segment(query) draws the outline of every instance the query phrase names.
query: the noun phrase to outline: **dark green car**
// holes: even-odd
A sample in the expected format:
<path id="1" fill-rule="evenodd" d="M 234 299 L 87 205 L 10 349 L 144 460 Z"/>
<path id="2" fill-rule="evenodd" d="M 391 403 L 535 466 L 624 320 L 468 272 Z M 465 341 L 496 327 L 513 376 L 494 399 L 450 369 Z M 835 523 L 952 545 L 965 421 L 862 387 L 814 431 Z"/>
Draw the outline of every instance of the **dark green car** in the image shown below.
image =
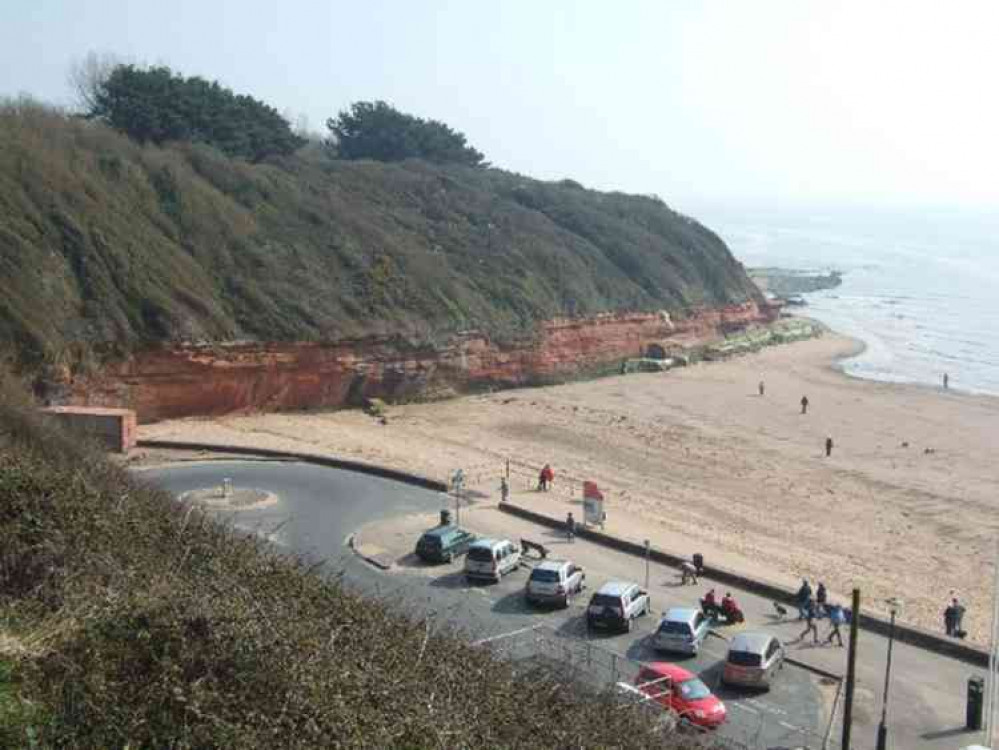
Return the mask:
<path id="1" fill-rule="evenodd" d="M 454 525 L 434 527 L 424 532 L 418 541 L 416 547 L 416 554 L 425 561 L 429 562 L 448 563 L 455 557 L 467 552 L 470 545 L 476 538 L 473 534 Z"/>

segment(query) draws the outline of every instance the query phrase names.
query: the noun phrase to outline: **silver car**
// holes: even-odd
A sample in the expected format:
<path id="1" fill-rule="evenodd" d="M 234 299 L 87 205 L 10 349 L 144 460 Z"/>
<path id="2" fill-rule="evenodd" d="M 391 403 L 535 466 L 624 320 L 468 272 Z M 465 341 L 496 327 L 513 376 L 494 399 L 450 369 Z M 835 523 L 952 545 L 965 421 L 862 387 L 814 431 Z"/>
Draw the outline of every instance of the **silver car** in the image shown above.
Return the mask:
<path id="1" fill-rule="evenodd" d="M 525 588 L 525 596 L 529 603 L 558 603 L 567 608 L 573 596 L 581 592 L 584 586 L 585 573 L 581 567 L 567 560 L 545 560 L 533 568 Z"/>
<path id="2" fill-rule="evenodd" d="M 731 640 L 723 672 L 722 679 L 726 684 L 753 687 L 769 688 L 774 675 L 782 667 L 785 656 L 784 649 L 779 640 L 769 633 L 743 632 L 734 636 Z"/>
<path id="3" fill-rule="evenodd" d="M 710 630 L 710 621 L 699 608 L 670 608 L 660 622 L 652 642 L 654 648 L 658 651 L 666 651 L 683 653 L 695 655 L 699 653 L 700 647 Z"/>

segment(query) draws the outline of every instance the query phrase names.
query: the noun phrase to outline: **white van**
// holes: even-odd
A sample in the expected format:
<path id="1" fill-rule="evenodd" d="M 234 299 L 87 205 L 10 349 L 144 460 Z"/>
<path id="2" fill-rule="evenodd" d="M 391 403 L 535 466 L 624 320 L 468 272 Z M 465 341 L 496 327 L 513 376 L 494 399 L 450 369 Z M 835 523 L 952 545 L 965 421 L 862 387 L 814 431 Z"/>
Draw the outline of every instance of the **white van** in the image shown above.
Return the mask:
<path id="1" fill-rule="evenodd" d="M 465 559 L 464 571 L 467 579 L 487 580 L 498 583 L 502 576 L 518 567 L 521 559 L 521 552 L 510 540 L 483 539 L 475 542 L 469 547 Z"/>

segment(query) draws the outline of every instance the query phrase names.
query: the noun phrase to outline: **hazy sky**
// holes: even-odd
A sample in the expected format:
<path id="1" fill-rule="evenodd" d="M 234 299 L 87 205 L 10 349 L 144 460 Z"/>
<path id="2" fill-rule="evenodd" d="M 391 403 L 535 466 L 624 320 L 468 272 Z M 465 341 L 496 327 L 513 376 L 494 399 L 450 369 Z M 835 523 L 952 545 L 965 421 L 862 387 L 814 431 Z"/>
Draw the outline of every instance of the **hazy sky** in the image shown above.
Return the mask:
<path id="1" fill-rule="evenodd" d="M 960 205 L 999 209 L 999 2 L 864 2 L 734 0 L 730 2 L 657 1 L 429 0 L 237 0 L 0 0 L 0 94 L 30 93 L 50 101 L 69 102 L 67 70 L 91 49 L 217 79 L 295 115 L 305 114 L 313 130 L 324 130 L 324 120 L 355 99 L 384 99 L 409 112 L 446 121 L 463 132 L 495 165 L 543 178 L 572 177 L 592 187 L 658 194 L 681 210 L 709 204 L 816 205 Z"/>

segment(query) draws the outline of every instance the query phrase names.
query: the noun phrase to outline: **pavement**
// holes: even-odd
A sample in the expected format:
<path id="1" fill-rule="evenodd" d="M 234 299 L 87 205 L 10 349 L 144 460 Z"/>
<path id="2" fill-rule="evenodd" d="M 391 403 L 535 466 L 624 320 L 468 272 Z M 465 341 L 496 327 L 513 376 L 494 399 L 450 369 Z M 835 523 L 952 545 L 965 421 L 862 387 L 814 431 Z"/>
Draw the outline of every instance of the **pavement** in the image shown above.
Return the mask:
<path id="1" fill-rule="evenodd" d="M 453 499 L 440 493 L 379 478 L 299 462 L 213 461 L 139 470 L 136 474 L 176 495 L 219 485 L 229 477 L 235 490 L 258 490 L 273 494 L 277 501 L 262 507 L 207 510 L 245 533 L 254 533 L 292 554 L 325 563 L 325 572 L 365 595 L 380 598 L 410 612 L 418 612 L 473 639 L 500 643 L 515 640 L 508 635 L 541 626 L 559 638 L 565 649 L 578 646 L 639 661 L 659 660 L 646 644 L 657 618 L 647 618 L 630 634 L 588 637 L 580 614 L 586 598 L 581 596 L 570 610 L 534 610 L 524 604 L 522 591 L 527 571 L 518 571 L 494 586 L 467 586 L 458 561 L 448 566 L 425 566 L 410 555 L 420 530 L 437 524 L 441 507 L 453 507 Z M 896 642 L 892 666 L 889 745 L 895 748 L 935 748 L 951 750 L 980 741 L 981 737 L 963 731 L 967 677 L 980 671 L 954 660 Z M 718 690 L 730 708 L 729 736 L 748 746 L 820 747 L 837 687 L 836 682 L 798 667 L 787 667 L 769 694 L 731 694 Z M 585 566 L 590 590 L 611 577 L 645 583 L 644 560 L 578 539 L 571 545 L 558 533 L 496 510 L 494 498 L 480 498 L 460 510 L 462 523 L 480 534 L 538 541 Z M 880 714 L 887 640 L 862 631 L 859 637 L 858 682 L 854 711 L 853 748 L 873 748 Z M 648 571 L 653 607 L 658 613 L 671 605 L 693 605 L 712 583 L 703 579 L 700 586 L 679 586 L 675 570 L 652 563 Z M 801 623 L 776 620 L 772 602 L 732 589 L 747 615 L 747 627 L 768 629 L 790 643 L 802 630 Z M 847 649 L 790 644 L 791 658 L 828 673 L 845 674 Z M 711 638 L 698 658 L 683 663 L 713 686 L 726 649 L 723 639 Z M 839 711 L 833 719 L 831 746 L 839 747 Z M 720 628 L 721 636 L 731 636 L 732 629 Z"/>
<path id="2" fill-rule="evenodd" d="M 673 606 L 694 606 L 710 587 L 720 596 L 731 590 L 746 614 L 746 624 L 717 628 L 719 638 L 729 638 L 741 629 L 772 631 L 786 645 L 788 657 L 802 669 L 815 671 L 811 686 L 821 694 L 822 716 L 776 689 L 768 696 L 754 696 L 754 702 L 741 706 L 737 696 L 730 694 L 725 699 L 742 710 L 755 708 L 814 735 L 824 735 L 834 701 L 836 682 L 821 677 L 826 674 L 846 677 L 848 648 L 797 640 L 805 629 L 794 608 L 787 606 L 788 617 L 780 617 L 770 600 L 702 578 L 697 586 L 680 586 L 678 570 L 650 562 L 646 573 L 645 560 L 579 538 L 569 544 L 562 533 L 502 512 L 491 499 L 460 508 L 461 525 L 481 536 L 537 541 L 547 546 L 555 557 L 571 559 L 585 568 L 590 591 L 606 580 L 628 580 L 648 586 L 656 616 Z M 981 740 L 981 733 L 964 731 L 967 678 L 984 673 L 970 665 L 895 641 L 893 650 L 888 723 L 891 746 L 899 748 L 952 750 Z M 438 512 L 393 517 L 359 528 L 353 540 L 357 554 L 374 558 L 390 574 L 423 575 L 436 584 L 477 589 L 464 583 L 460 560 L 439 567 L 424 564 L 411 552 L 421 530 L 438 524 Z M 877 726 L 880 721 L 888 639 L 862 630 L 858 636 L 857 678 L 853 714 L 853 748 L 875 747 Z M 642 644 L 659 620 L 655 617 L 631 634 L 611 643 L 629 658 L 645 661 L 662 659 Z M 525 575 L 495 587 L 488 594 L 497 607 L 519 607 Z M 724 656 L 724 643 L 720 639 L 694 665 L 711 686 Z M 838 746 L 842 728 L 841 703 L 832 717 L 832 744 Z M 579 621 L 588 596 L 576 598 L 574 615 Z M 830 628 L 827 620 L 819 620 L 819 634 L 823 641 Z M 841 628 L 845 643 L 850 642 L 848 625 Z M 531 503 L 531 496 L 512 502 Z"/>

